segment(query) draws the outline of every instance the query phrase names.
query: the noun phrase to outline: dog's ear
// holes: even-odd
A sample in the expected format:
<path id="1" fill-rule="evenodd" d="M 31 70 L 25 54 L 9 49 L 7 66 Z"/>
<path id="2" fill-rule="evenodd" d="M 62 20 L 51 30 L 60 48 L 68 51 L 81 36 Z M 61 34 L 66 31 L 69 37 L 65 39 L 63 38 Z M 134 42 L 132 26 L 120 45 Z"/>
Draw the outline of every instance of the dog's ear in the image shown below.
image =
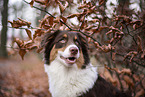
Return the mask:
<path id="1" fill-rule="evenodd" d="M 78 38 L 80 39 L 80 43 L 82 50 L 83 56 L 85 60 L 84 61 L 84 66 L 83 64 L 82 69 L 87 67 L 85 66 L 88 65 L 90 62 L 90 60 L 88 52 L 88 48 L 89 48 L 87 39 L 80 33 L 76 33 L 78 34 Z"/>
<path id="2" fill-rule="evenodd" d="M 41 43 L 41 46 L 44 50 L 44 56 L 45 64 L 49 64 L 50 62 L 50 52 L 54 44 L 55 37 L 57 36 L 60 31 L 58 30 L 53 33 L 47 33 L 45 34 L 43 39 Z"/>

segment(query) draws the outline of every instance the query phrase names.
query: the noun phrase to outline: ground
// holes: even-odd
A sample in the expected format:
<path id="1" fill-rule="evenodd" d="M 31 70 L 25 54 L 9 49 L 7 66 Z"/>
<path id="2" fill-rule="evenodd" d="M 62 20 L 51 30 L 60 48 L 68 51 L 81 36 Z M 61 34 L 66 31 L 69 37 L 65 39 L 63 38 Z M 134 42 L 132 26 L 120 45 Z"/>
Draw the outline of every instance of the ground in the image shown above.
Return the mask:
<path id="1" fill-rule="evenodd" d="M 17 55 L 9 57 L 9 59 L 0 59 L 0 97 L 50 97 L 50 94 L 48 90 L 48 78 L 45 72 L 44 71 L 42 58 L 36 54 L 31 53 L 31 54 L 25 56 L 23 61 L 18 54 Z"/>
<path id="2" fill-rule="evenodd" d="M 0 97 L 51 97 L 49 92 L 48 89 L 49 87 L 48 82 L 48 78 L 44 70 L 43 64 L 44 64 L 42 57 L 42 56 L 39 55 L 34 53 L 28 53 L 24 58 L 24 60 L 20 59 L 22 58 L 18 55 L 19 54 L 11 56 L 7 59 L 1 59 L 0 57 Z M 110 74 L 106 70 L 104 73 L 100 74 L 100 75 L 104 74 L 106 79 L 110 79 L 113 85 L 119 88 L 120 88 L 119 83 L 119 82 L 114 75 L 113 79 Z M 100 66 L 99 71 L 104 71 Z M 123 86 L 127 89 L 127 87 L 124 82 Z M 145 97 L 143 96 L 135 96 L 138 97 Z M 140 90 L 140 88 L 136 90 Z M 141 91 L 137 92 L 138 93 Z"/>

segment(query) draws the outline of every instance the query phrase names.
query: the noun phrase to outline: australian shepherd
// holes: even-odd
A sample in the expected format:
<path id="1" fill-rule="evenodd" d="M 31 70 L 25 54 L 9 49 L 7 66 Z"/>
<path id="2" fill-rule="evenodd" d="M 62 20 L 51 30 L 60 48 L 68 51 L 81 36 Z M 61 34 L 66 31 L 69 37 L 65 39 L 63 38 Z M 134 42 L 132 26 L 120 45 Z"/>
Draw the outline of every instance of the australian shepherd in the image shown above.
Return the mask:
<path id="1" fill-rule="evenodd" d="M 81 33 L 73 31 L 62 31 L 58 30 L 57 32 L 51 33 L 46 34 L 42 42 L 42 46 L 44 47 L 44 57 L 45 63 L 44 65 L 45 71 L 48 75 L 49 83 L 49 90 L 51 93 L 52 97 L 129 97 L 127 95 L 121 92 L 103 79 L 103 78 L 98 75 L 97 71 L 97 67 L 92 66 L 90 62 L 88 51 L 88 44 L 86 39 Z"/>

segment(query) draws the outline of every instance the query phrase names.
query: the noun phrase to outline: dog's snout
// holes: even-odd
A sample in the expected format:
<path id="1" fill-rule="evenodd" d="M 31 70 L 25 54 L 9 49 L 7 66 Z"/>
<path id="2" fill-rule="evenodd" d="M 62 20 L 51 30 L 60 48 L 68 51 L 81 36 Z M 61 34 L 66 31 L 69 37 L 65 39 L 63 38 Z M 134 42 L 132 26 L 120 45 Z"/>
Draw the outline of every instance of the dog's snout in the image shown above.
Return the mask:
<path id="1" fill-rule="evenodd" d="M 75 55 L 76 54 L 78 53 L 78 48 L 74 47 L 71 47 L 70 50 L 71 54 Z"/>

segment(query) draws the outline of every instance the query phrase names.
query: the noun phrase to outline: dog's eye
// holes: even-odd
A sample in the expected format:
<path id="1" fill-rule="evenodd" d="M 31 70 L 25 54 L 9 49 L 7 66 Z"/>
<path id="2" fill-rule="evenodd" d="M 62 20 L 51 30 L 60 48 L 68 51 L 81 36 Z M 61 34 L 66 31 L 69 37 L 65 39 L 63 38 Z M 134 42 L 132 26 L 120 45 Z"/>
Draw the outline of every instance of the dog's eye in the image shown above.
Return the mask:
<path id="1" fill-rule="evenodd" d="M 63 44 L 67 42 L 65 41 L 67 40 L 63 39 L 58 42 Z"/>
<path id="2" fill-rule="evenodd" d="M 79 45 L 79 43 L 76 39 L 75 44 L 78 45 Z"/>
<path id="3" fill-rule="evenodd" d="M 67 41 L 66 39 L 63 39 L 59 40 L 56 44 L 56 48 L 61 48 L 65 46 Z"/>

